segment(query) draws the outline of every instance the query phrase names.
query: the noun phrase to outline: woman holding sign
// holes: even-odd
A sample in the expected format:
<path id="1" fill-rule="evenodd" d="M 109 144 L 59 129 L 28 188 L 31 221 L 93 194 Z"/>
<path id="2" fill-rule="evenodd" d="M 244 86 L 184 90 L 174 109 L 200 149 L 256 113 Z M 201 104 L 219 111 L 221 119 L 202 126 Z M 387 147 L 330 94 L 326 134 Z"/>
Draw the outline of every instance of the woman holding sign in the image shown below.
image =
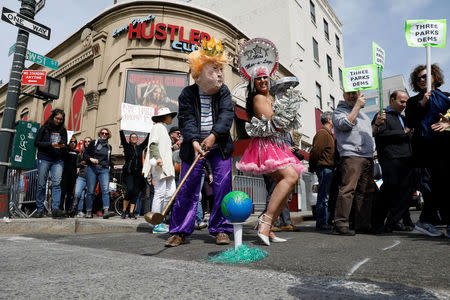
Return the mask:
<path id="1" fill-rule="evenodd" d="M 414 158 L 417 166 L 423 168 L 429 168 L 431 171 L 432 185 L 432 191 L 431 198 L 424 199 L 425 203 L 419 221 L 415 224 L 415 229 L 424 233 L 430 236 L 441 236 L 443 233 L 433 226 L 438 222 L 436 211 L 438 209 L 443 220 L 447 225 L 446 236 L 450 238 L 450 203 L 446 189 L 448 174 L 450 167 L 450 157 L 447 152 L 450 146 L 450 132 L 446 131 L 440 131 L 442 126 L 432 125 L 440 122 L 441 115 L 445 114 L 450 107 L 449 93 L 443 92 L 438 89 L 444 82 L 442 72 L 438 65 L 434 64 L 431 67 L 431 91 L 427 91 L 427 71 L 425 65 L 418 65 L 410 75 L 410 82 L 411 86 L 418 94 L 412 97 L 408 100 L 405 112 L 406 114 L 406 130 L 413 130 L 412 147 Z"/>

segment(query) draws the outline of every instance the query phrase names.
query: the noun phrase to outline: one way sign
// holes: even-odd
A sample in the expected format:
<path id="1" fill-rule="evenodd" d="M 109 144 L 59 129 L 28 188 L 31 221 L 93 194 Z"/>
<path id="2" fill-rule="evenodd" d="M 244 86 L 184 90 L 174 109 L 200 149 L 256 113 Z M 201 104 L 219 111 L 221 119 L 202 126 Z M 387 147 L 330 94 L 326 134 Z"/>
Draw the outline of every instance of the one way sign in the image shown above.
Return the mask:
<path id="1" fill-rule="evenodd" d="M 3 20 L 19 28 L 39 36 L 48 40 L 50 39 L 51 29 L 44 25 L 38 23 L 31 19 L 13 11 L 5 7 L 3 7 L 1 18 Z"/>

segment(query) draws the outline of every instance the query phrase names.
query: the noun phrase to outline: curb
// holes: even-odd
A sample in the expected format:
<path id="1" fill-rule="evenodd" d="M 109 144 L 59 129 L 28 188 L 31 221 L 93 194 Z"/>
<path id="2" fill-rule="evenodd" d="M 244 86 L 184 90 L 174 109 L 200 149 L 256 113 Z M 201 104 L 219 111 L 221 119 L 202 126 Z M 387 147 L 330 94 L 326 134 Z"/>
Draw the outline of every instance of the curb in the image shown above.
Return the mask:
<path id="1" fill-rule="evenodd" d="M 132 222 L 110 220 L 96 219 L 89 220 L 83 219 L 73 219 L 69 218 L 65 219 L 60 219 L 43 218 L 39 219 L 10 219 L 9 222 L 0 222 L 0 233 L 9 234 L 25 234 L 48 233 L 54 234 L 59 233 L 85 233 L 108 232 L 152 232 L 152 226 L 143 220 L 139 220 Z"/>
<path id="2" fill-rule="evenodd" d="M 66 218 L 62 219 L 42 218 L 37 219 L 31 218 L 22 219 L 18 218 L 0 220 L 0 234 L 36 234 L 40 233 L 53 234 L 65 234 L 88 233 L 117 232 L 152 232 L 153 226 L 145 221 L 143 217 L 131 220 L 126 218 L 125 220 L 115 217 L 109 219 L 95 218 L 91 219 L 79 218 Z M 311 220 L 310 212 L 295 212 L 290 215 L 293 224 L 297 224 L 307 220 Z M 255 226 L 257 223 L 257 218 L 259 214 L 252 214 L 243 225 L 246 226 Z"/>

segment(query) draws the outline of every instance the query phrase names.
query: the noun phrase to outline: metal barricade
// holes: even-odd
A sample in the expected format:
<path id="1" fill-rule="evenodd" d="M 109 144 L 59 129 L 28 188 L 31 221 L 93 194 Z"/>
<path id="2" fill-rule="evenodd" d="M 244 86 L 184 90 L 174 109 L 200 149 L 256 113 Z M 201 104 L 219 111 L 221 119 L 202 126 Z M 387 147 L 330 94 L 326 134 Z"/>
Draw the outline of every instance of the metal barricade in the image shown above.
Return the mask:
<path id="1" fill-rule="evenodd" d="M 254 207 L 254 211 L 260 211 L 264 210 L 266 203 L 266 199 L 267 193 L 265 185 L 263 178 L 253 177 L 248 176 L 234 175 L 233 178 L 233 190 L 238 190 L 243 192 L 247 194 L 252 200 Z"/>
<path id="2" fill-rule="evenodd" d="M 10 217 L 19 217 L 26 218 L 33 214 L 35 210 L 33 206 L 28 205 L 34 209 L 30 209 L 26 204 L 34 204 L 36 201 L 36 197 L 38 174 L 37 169 L 29 170 L 26 171 L 17 169 L 8 169 L 7 184 L 9 188 L 10 210 Z"/>

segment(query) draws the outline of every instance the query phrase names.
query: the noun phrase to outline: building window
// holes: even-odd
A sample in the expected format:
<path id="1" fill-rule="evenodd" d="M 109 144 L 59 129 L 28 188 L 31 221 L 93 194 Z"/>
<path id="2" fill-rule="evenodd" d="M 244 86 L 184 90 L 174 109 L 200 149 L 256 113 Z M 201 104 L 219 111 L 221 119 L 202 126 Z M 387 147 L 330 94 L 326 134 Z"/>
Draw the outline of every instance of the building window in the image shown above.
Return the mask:
<path id="1" fill-rule="evenodd" d="M 339 37 L 336 35 L 335 34 L 336 44 L 336 49 L 338 54 L 341 54 L 340 41 Z"/>
<path id="2" fill-rule="evenodd" d="M 365 105 L 366 107 L 373 106 L 377 104 L 377 98 L 375 97 L 370 97 L 372 98 L 368 98 L 366 99 L 366 103 Z"/>
<path id="3" fill-rule="evenodd" d="M 324 18 L 323 20 L 324 26 L 324 31 L 325 37 L 328 41 L 329 39 L 329 28 L 328 23 Z"/>
<path id="4" fill-rule="evenodd" d="M 321 90 L 321 86 L 320 84 L 316 82 L 316 107 L 320 109 L 322 109 L 322 101 Z"/>
<path id="5" fill-rule="evenodd" d="M 332 64 L 332 60 L 330 56 L 328 54 L 327 57 L 327 61 L 328 75 L 331 77 L 333 77 Z"/>
<path id="6" fill-rule="evenodd" d="M 330 102 L 329 106 L 333 109 L 335 108 L 335 99 L 331 94 L 330 97 Z"/>
<path id="7" fill-rule="evenodd" d="M 343 88 L 343 78 L 342 71 L 339 67 L 338 69 L 339 77 L 340 87 Z"/>
<path id="8" fill-rule="evenodd" d="M 318 63 L 319 61 L 319 54 L 318 43 L 313 37 L 313 50 L 314 58 Z"/>
<path id="9" fill-rule="evenodd" d="M 310 2 L 310 9 L 311 19 L 315 24 L 316 22 L 315 7 L 314 3 L 311 0 Z"/>

